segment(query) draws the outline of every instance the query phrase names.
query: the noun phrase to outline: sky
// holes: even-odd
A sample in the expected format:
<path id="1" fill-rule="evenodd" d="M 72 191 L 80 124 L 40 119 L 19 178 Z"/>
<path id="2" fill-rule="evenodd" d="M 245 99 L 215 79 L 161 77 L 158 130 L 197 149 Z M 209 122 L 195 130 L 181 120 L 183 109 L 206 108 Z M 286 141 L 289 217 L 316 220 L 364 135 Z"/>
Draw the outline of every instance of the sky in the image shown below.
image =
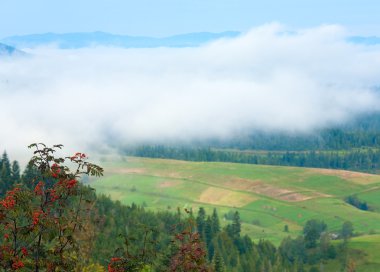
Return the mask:
<path id="1" fill-rule="evenodd" d="M 276 22 L 296 28 L 307 28 L 323 24 L 338 24 L 344 26 L 354 34 L 365 35 L 380 35 L 380 2 L 376 0 L 269 0 L 262 1 L 250 0 L 120 0 L 68 0 L 62 1 L 40 0 L 0 0 L 0 38 L 17 35 L 52 32 L 80 32 L 103 31 L 116 34 L 141 35 L 159 37 L 177 34 L 202 31 L 217 32 L 232 30 L 245 32 L 256 26 Z"/>

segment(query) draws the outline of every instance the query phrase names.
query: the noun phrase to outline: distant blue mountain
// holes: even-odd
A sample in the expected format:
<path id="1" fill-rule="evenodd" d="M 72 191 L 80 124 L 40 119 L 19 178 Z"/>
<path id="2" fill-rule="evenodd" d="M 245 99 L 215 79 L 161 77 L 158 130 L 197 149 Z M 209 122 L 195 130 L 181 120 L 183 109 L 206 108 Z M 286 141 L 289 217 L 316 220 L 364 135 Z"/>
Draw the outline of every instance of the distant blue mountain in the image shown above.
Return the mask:
<path id="1" fill-rule="evenodd" d="M 160 38 L 141 36 L 118 35 L 102 32 L 67 33 L 63 34 L 52 33 L 12 36 L 0 40 L 0 42 L 10 45 L 10 48 L 4 49 L 6 45 L 0 46 L 0 50 L 11 51 L 13 47 L 22 48 L 31 48 L 40 46 L 53 45 L 63 49 L 70 49 L 99 46 L 107 46 L 129 48 L 143 48 L 166 47 L 194 47 L 223 38 L 233 38 L 238 36 L 242 33 L 234 31 L 227 31 L 225 32 L 217 33 L 203 32 L 191 33 Z M 350 42 L 358 44 L 373 45 L 380 44 L 380 37 L 373 36 L 369 37 L 357 36 L 353 36 L 346 39 Z"/>
<path id="2" fill-rule="evenodd" d="M 118 35 L 102 32 L 80 33 L 71 33 L 61 34 L 51 33 L 17 36 L 13 36 L 2 39 L 1 42 L 20 48 L 31 48 L 39 46 L 52 44 L 64 49 L 89 47 L 98 46 L 111 46 L 129 48 L 142 48 L 165 47 L 195 47 L 222 38 L 232 38 L 241 34 L 239 32 L 231 31 L 225 31 L 227 32 L 216 33 L 202 32 L 196 33 L 192 33 L 161 38 L 138 36 Z"/>
<path id="3" fill-rule="evenodd" d="M 19 55 L 23 55 L 26 54 L 22 51 L 15 48 L 15 47 L 0 43 L 0 56 L 4 56 Z"/>
<path id="4" fill-rule="evenodd" d="M 355 36 L 351 37 L 347 40 L 353 43 L 369 45 L 373 45 L 380 44 L 380 37 L 373 36 L 367 37 L 358 36 Z"/>

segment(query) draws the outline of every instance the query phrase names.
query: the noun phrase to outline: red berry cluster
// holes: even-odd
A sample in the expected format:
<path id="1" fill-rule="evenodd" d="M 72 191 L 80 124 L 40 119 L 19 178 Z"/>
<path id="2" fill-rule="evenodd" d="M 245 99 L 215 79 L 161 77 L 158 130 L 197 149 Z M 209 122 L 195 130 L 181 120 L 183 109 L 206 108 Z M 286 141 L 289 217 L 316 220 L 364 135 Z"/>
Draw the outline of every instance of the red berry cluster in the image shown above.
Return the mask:
<path id="1" fill-rule="evenodd" d="M 23 266 L 24 268 L 24 263 L 20 260 L 17 258 L 16 257 L 13 261 L 12 265 L 12 269 L 14 270 L 18 270 L 22 268 Z"/>
<path id="2" fill-rule="evenodd" d="M 36 210 L 38 211 L 34 211 L 32 217 L 33 222 L 33 226 L 39 225 L 38 224 L 40 220 L 41 215 L 46 216 L 46 212 L 45 214 L 42 210 Z"/>
<path id="3" fill-rule="evenodd" d="M 41 180 L 36 186 L 34 190 L 34 193 L 37 195 L 41 195 L 39 196 L 43 195 L 43 190 L 44 184 Z"/>
<path id="4" fill-rule="evenodd" d="M 22 255 L 26 257 L 27 256 L 29 255 L 28 251 L 26 247 L 22 247 L 21 249 Z"/>
<path id="5" fill-rule="evenodd" d="M 123 268 L 119 267 L 117 267 L 117 263 L 121 262 L 122 260 L 122 259 L 118 257 L 113 257 L 115 258 L 111 258 L 111 260 L 108 266 L 108 272 L 122 272 L 124 271 Z"/>
<path id="6" fill-rule="evenodd" d="M 87 158 L 86 154 L 78 152 L 76 153 L 72 156 L 70 157 L 71 161 L 78 160 L 82 160 L 86 158 Z"/>
<path id="7" fill-rule="evenodd" d="M 55 163 L 51 166 L 52 176 L 52 177 L 57 178 L 61 171 L 61 169 L 59 165 Z"/>
<path id="8" fill-rule="evenodd" d="M 3 207 L 7 209 L 13 209 L 16 203 L 15 195 L 19 190 L 20 192 L 20 188 L 17 187 L 12 190 L 7 192 L 7 194 L 4 200 L 0 201 L 0 203 Z"/>

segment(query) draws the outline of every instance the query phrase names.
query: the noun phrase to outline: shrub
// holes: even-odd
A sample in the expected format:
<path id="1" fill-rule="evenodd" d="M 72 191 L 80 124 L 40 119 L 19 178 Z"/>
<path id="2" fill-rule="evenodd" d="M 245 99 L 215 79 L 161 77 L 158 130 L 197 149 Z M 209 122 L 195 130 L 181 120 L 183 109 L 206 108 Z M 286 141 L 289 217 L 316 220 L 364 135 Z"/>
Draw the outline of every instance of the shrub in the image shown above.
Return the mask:
<path id="1" fill-rule="evenodd" d="M 0 250 L 0 267 L 6 270 L 63 271 L 73 271 L 81 259 L 81 244 L 76 238 L 78 234 L 84 230 L 88 213 L 94 199 L 94 195 L 91 189 L 79 183 L 81 175 L 91 175 L 100 176 L 103 172 L 102 168 L 87 161 L 87 156 L 82 153 L 77 153 L 72 156 L 63 158 L 53 156 L 57 149 L 61 149 L 63 145 L 56 145 L 50 148 L 43 144 L 33 144 L 28 147 L 35 149 L 34 154 L 28 166 L 36 169 L 40 180 L 30 179 L 28 186 L 20 184 L 16 185 L 13 189 L 7 192 L 5 197 L 0 201 L 0 232 L 3 241 Z M 74 164 L 75 170 L 71 171 L 67 164 Z"/>

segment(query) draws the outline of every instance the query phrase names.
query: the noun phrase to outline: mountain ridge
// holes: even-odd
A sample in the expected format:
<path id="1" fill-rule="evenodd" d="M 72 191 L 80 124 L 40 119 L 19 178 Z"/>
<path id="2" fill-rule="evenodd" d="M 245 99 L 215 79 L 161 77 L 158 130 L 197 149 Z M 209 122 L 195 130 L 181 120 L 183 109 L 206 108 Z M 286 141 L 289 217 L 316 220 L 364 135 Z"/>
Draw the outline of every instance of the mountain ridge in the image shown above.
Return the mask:
<path id="1" fill-rule="evenodd" d="M 93 32 L 82 32 L 60 33 L 49 32 L 37 34 L 19 35 L 11 36 L 0 39 L 0 43 L 6 44 L 12 47 L 23 48 L 31 48 L 48 45 L 55 45 L 61 49 L 75 49 L 98 46 L 108 46 L 126 48 L 145 48 L 168 47 L 178 48 L 189 47 L 195 47 L 220 39 L 227 39 L 237 37 L 243 33 L 237 31 L 211 32 L 195 32 L 162 37 L 139 36 L 115 34 L 99 31 Z M 374 36 L 351 36 L 346 39 L 350 43 L 367 45 L 368 46 L 380 44 L 380 37 Z"/>
<path id="2" fill-rule="evenodd" d="M 175 35 L 161 38 L 144 36 L 119 35 L 98 31 L 94 32 L 86 32 L 64 33 L 60 34 L 51 32 L 47 33 L 26 35 L 11 36 L 0 40 L 0 41 L 15 47 L 24 48 L 31 48 L 43 45 L 52 44 L 56 45 L 62 49 L 72 49 L 96 46 L 114 46 L 128 48 L 142 48 L 165 47 L 195 47 L 205 43 L 224 38 L 233 38 L 238 36 L 241 32 L 231 31 L 227 31 L 218 33 L 204 32 L 199 32 Z"/>

